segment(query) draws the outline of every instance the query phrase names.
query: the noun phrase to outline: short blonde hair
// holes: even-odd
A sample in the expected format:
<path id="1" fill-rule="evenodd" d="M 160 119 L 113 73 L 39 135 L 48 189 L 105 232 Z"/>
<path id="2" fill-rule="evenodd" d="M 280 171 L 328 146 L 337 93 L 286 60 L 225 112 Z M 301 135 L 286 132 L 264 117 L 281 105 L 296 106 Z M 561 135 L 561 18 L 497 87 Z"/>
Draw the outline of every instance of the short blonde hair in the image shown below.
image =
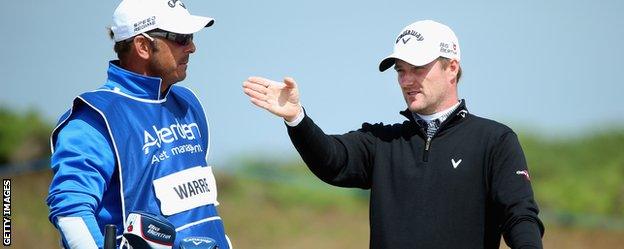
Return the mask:
<path id="1" fill-rule="evenodd" d="M 443 57 L 438 57 L 437 59 L 441 64 L 442 69 L 447 69 L 451 62 L 451 59 Z M 460 77 L 461 79 L 462 71 L 461 65 L 458 64 L 459 67 L 458 72 L 456 76 L 456 83 L 459 83 Z"/>

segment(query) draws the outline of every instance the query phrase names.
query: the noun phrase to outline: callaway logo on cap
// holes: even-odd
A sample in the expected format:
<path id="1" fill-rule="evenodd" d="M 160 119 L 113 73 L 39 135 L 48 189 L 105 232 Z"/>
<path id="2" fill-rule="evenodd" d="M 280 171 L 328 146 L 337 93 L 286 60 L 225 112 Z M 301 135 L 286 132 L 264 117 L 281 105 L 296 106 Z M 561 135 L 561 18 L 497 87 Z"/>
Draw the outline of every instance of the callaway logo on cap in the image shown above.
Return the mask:
<path id="1" fill-rule="evenodd" d="M 181 34 L 192 34 L 202 29 L 202 28 L 211 26 L 214 22 L 214 18 L 191 15 L 186 8 L 185 4 L 178 0 L 123 0 L 116 9 L 113 15 L 113 25 L 110 27 L 113 32 L 115 42 L 124 40 L 154 29 L 160 29 L 171 32 Z"/>
<path id="2" fill-rule="evenodd" d="M 379 71 L 384 71 L 394 65 L 397 58 L 415 66 L 422 66 L 427 64 L 439 57 L 460 60 L 460 50 L 458 40 L 453 31 L 446 25 L 430 20 L 418 21 L 409 25 L 402 30 L 396 38 L 393 53 L 382 60 L 379 66 Z"/>

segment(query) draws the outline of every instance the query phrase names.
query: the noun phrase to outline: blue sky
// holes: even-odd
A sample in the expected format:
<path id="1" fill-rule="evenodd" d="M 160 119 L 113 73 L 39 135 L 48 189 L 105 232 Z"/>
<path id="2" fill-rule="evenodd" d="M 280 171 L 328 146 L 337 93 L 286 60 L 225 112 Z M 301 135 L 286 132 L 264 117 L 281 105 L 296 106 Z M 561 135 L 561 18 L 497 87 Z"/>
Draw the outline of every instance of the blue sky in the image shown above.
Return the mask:
<path id="1" fill-rule="evenodd" d="M 621 17 L 624 7 L 623 1 L 393 1 L 226 1 L 186 0 L 185 4 L 193 14 L 212 16 L 216 19 L 215 25 L 198 33 L 195 39 L 198 50 L 190 59 L 187 78 L 182 84 L 195 90 L 207 110 L 212 131 L 211 161 L 218 164 L 243 153 L 252 152 L 278 156 L 294 156 L 295 151 L 290 144 L 281 120 L 253 106 L 242 92 L 241 84 L 248 76 L 257 75 L 279 80 L 286 76 L 294 76 L 300 87 L 302 102 L 313 119 L 328 133 L 342 133 L 359 127 L 362 122 L 400 122 L 403 118 L 397 113 L 405 107 L 394 71 L 377 72 L 378 62 L 391 52 L 394 38 L 403 27 L 417 20 L 432 19 L 449 25 L 459 37 L 464 74 L 460 83 L 459 97 L 466 99 L 471 113 L 500 121 L 522 132 L 562 135 L 585 133 L 597 125 L 624 126 L 624 105 L 620 100 L 624 87 L 622 80 L 624 21 Z M 0 10 L 0 52 L 4 57 L 0 62 L 1 87 L 0 105 L 23 110 L 30 108 L 38 109 L 52 123 L 68 108 L 74 96 L 102 85 L 105 79 L 108 60 L 115 58 L 106 30 L 118 1 L 44 1 L 23 0 L 5 2 Z"/>

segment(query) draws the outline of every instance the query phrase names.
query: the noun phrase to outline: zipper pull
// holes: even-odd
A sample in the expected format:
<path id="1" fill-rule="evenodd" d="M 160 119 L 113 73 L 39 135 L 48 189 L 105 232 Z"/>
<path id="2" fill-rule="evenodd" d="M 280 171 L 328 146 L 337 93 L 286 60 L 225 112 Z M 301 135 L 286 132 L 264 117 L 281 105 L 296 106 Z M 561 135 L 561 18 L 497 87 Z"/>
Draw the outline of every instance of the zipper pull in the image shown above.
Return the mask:
<path id="1" fill-rule="evenodd" d="M 430 145 L 432 138 L 430 137 L 428 137 L 426 141 L 425 147 L 423 155 L 423 160 L 424 162 L 428 162 L 428 157 Z"/>

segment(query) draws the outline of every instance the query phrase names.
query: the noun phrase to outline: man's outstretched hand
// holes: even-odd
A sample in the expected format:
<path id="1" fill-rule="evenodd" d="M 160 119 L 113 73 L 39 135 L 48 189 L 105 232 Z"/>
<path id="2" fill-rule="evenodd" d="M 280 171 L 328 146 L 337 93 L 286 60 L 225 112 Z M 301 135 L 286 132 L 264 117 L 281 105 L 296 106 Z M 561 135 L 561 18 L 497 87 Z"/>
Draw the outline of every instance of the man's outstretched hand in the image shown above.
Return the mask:
<path id="1" fill-rule="evenodd" d="M 296 82 L 292 78 L 288 77 L 284 78 L 283 83 L 260 77 L 253 76 L 243 82 L 243 92 L 250 97 L 250 100 L 253 104 L 270 112 L 277 116 L 281 117 L 290 122 L 296 119 L 296 118 L 302 110 L 299 100 L 299 94 Z"/>

